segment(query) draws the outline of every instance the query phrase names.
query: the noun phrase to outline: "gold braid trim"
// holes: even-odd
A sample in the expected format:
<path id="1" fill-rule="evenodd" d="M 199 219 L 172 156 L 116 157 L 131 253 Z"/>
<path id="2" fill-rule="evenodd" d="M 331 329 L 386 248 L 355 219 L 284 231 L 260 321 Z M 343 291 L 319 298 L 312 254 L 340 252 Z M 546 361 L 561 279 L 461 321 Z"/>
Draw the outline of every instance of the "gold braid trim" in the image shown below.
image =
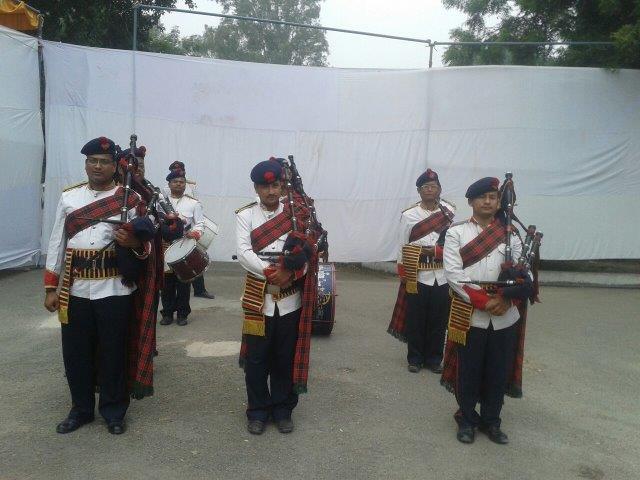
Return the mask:
<path id="1" fill-rule="evenodd" d="M 244 317 L 242 333 L 248 335 L 265 336 L 265 319 L 262 313 L 262 309 L 264 305 L 265 291 L 267 282 L 248 272 L 246 276 L 244 291 L 242 297 L 242 305 Z"/>
<path id="2" fill-rule="evenodd" d="M 69 323 L 68 312 L 68 308 L 70 292 L 72 281 L 71 268 L 73 256 L 73 249 L 68 247 L 65 251 L 62 285 L 58 296 L 59 300 L 58 318 L 61 324 L 65 325 Z"/>
<path id="3" fill-rule="evenodd" d="M 452 299 L 448 324 L 448 339 L 461 345 L 466 345 L 466 337 L 471 325 L 471 319 L 474 309 L 472 305 L 463 301 L 450 289 L 449 293 Z"/>
<path id="4" fill-rule="evenodd" d="M 421 250 L 421 246 L 406 244 L 402 246 L 402 261 L 405 271 L 405 285 L 406 293 L 411 294 L 417 294 L 417 276 Z"/>

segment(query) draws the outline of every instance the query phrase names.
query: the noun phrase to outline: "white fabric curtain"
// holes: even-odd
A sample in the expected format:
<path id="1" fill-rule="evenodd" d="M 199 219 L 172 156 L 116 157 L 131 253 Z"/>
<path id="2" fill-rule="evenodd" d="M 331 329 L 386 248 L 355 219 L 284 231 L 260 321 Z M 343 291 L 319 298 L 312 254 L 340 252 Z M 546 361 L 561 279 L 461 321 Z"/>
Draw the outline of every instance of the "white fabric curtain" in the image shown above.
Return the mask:
<path id="1" fill-rule="evenodd" d="M 37 265 L 40 253 L 40 240 L 42 224 L 41 188 L 41 177 L 44 143 L 40 111 L 40 95 L 37 39 L 13 30 L 0 26 L 0 167 L 3 171 L 0 186 L 0 203 L 4 208 L 3 226 L 0 230 L 0 269 Z"/>
<path id="2" fill-rule="evenodd" d="M 415 178 L 429 166 L 440 173 L 444 197 L 458 203 L 461 220 L 470 213 L 463 196 L 469 182 L 486 175 L 502 177 L 507 170 L 513 171 L 518 193 L 518 211 L 523 221 L 535 224 L 545 232 L 544 257 L 556 259 L 639 258 L 640 250 L 637 227 L 630 221 L 640 204 L 637 192 L 640 185 L 640 72 L 626 71 L 611 73 L 595 69 L 497 67 L 421 70 L 355 70 L 265 65 L 144 53 L 135 55 L 136 89 L 132 88 L 134 60 L 131 52 L 45 43 L 47 83 L 47 172 L 43 242 L 47 242 L 53 213 L 62 188 L 85 178 L 80 148 L 87 140 L 103 134 L 126 146 L 133 129 L 133 107 L 135 98 L 135 128 L 140 144 L 147 146 L 147 177 L 161 187 L 169 164 L 176 159 L 185 162 L 188 178 L 197 181 L 197 194 L 208 216 L 222 227 L 210 253 L 215 260 L 230 260 L 235 248 L 235 210 L 255 197 L 248 173 L 254 164 L 269 157 L 294 154 L 307 191 L 315 199 L 320 219 L 329 231 L 331 260 L 361 262 L 395 259 L 399 212 L 416 200 Z"/>

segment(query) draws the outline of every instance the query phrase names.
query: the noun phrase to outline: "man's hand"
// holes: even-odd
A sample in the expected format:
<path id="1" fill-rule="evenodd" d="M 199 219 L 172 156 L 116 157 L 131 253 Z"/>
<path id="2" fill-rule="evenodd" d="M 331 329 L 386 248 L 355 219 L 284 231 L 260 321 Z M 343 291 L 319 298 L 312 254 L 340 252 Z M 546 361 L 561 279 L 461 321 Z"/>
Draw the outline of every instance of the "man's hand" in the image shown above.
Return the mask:
<path id="1" fill-rule="evenodd" d="M 293 273 L 289 271 L 282 268 L 278 268 L 272 273 L 267 272 L 267 279 L 269 283 L 274 284 L 282 288 L 288 287 L 292 283 Z"/>
<path id="2" fill-rule="evenodd" d="M 45 308 L 50 312 L 56 312 L 59 308 L 59 301 L 57 292 L 54 290 L 46 292 L 44 303 Z"/>
<path id="3" fill-rule="evenodd" d="M 504 315 L 511 306 L 511 301 L 501 296 L 497 295 L 498 296 L 492 296 L 490 300 L 486 304 L 485 310 L 492 315 L 499 316 Z"/>
<path id="4" fill-rule="evenodd" d="M 192 230 L 185 235 L 188 238 L 195 239 L 196 241 L 200 239 L 202 234 L 198 231 Z"/>
<path id="5" fill-rule="evenodd" d="M 121 246 L 126 248 L 139 249 L 142 245 L 140 241 L 134 236 L 132 232 L 124 228 L 120 228 L 115 231 L 115 241 Z"/>

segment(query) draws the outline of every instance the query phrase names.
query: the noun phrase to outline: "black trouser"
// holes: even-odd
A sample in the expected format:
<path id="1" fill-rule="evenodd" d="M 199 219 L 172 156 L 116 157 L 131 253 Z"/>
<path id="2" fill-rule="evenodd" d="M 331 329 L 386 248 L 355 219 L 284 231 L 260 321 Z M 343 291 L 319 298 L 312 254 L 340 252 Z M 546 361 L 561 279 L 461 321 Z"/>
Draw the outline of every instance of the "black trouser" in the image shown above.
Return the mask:
<path id="1" fill-rule="evenodd" d="M 194 295 L 198 295 L 203 293 L 206 292 L 206 289 L 204 281 L 204 274 L 195 278 L 192 282 Z"/>
<path id="2" fill-rule="evenodd" d="M 408 351 L 407 360 L 409 364 L 435 366 L 441 363 L 443 354 L 445 334 L 450 304 L 449 285 L 439 285 L 435 282 L 433 286 L 418 283 L 418 294 L 406 294 L 407 302 L 406 331 Z"/>
<path id="3" fill-rule="evenodd" d="M 494 330 L 491 323 L 488 329 L 471 327 L 467 334 L 466 345 L 458 347 L 458 373 L 457 398 L 460 409 L 456 415 L 456 419 L 461 426 L 476 426 L 482 424 L 488 426 L 500 426 L 500 416 L 509 369 L 512 365 L 513 353 L 515 346 L 517 324 L 501 330 Z M 481 406 L 479 416 L 475 409 L 479 401 Z"/>
<path id="4" fill-rule="evenodd" d="M 280 317 L 277 307 L 273 317 L 265 316 L 266 326 L 265 337 L 250 335 L 246 336 L 247 348 L 247 356 L 245 366 L 245 377 L 248 399 L 247 416 L 249 420 L 258 420 L 267 421 L 270 412 L 275 421 L 289 418 L 298 401 L 298 395 L 293 392 L 293 365 L 301 308 Z M 268 376 L 270 381 L 270 391 L 267 384 Z"/>
<path id="5" fill-rule="evenodd" d="M 177 312 L 177 316 L 186 318 L 192 311 L 189 304 L 190 294 L 190 283 L 184 283 L 178 280 L 175 274 L 171 273 L 165 273 L 164 278 L 164 285 L 161 292 L 162 309 L 160 313 L 164 316 L 172 316 L 174 312 Z"/>
<path id="6" fill-rule="evenodd" d="M 66 375 L 72 398 L 72 408 L 69 416 L 84 420 L 93 418 L 95 406 L 95 384 L 97 379 L 100 388 L 99 399 L 99 412 L 107 422 L 122 421 L 129 405 L 129 399 L 126 387 L 126 347 L 128 326 L 133 314 L 131 294 L 126 296 L 112 296 L 97 300 L 91 300 L 74 296 L 70 297 L 68 314 L 69 323 L 61 326 L 63 356 Z"/>

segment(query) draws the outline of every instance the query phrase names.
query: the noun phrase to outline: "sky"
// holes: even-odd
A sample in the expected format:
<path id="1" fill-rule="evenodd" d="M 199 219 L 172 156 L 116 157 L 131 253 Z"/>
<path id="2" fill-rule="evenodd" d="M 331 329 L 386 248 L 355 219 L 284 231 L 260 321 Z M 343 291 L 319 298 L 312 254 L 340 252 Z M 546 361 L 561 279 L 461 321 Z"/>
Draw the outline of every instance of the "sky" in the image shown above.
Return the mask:
<path id="1" fill-rule="evenodd" d="M 459 11 L 443 8 L 441 0 L 326 0 L 322 3 L 320 22 L 323 26 L 442 41 L 449 41 L 449 30 L 462 25 L 466 16 Z M 326 32 L 330 52 L 328 58 L 329 66 L 344 68 L 426 68 L 428 64 L 429 48 L 422 44 L 332 32 Z M 201 34 L 205 24 L 216 25 L 220 22 L 218 18 L 198 15 L 177 13 L 168 13 L 162 16 L 162 22 L 169 31 L 174 26 L 178 26 L 182 35 Z M 221 7 L 213 0 L 197 0 L 197 10 L 221 13 Z M 442 66 L 441 57 L 444 47 L 437 47 L 434 52 L 433 67 Z M 178 1 L 178 8 L 186 8 L 183 1 Z"/>

